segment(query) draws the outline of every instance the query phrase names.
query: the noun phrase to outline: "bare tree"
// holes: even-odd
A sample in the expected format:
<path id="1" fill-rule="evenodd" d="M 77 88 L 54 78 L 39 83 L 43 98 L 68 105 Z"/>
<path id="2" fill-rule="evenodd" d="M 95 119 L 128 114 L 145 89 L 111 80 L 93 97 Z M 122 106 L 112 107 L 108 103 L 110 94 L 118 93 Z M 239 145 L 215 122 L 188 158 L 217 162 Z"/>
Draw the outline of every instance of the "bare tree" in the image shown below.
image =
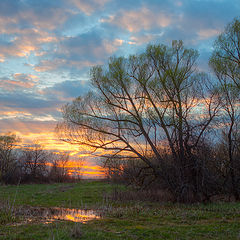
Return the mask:
<path id="1" fill-rule="evenodd" d="M 30 180 L 42 179 L 46 176 L 47 172 L 47 163 L 50 159 L 49 158 L 49 152 L 44 149 L 41 145 L 36 142 L 33 145 L 29 145 L 24 148 L 22 152 L 21 162 L 23 171 L 26 177 L 30 178 Z"/>
<path id="2" fill-rule="evenodd" d="M 69 161 L 69 153 L 65 153 L 67 152 L 59 154 L 54 154 L 52 155 L 52 159 L 51 163 L 52 163 L 51 169 L 49 173 L 51 179 L 58 182 L 63 182 L 69 177 L 68 172 L 67 165 Z"/>
<path id="3" fill-rule="evenodd" d="M 95 89 L 84 96 L 78 98 L 63 108 L 63 115 L 64 121 L 57 126 L 63 140 L 76 144 L 84 145 L 92 148 L 94 152 L 104 151 L 104 155 L 113 158 L 136 158 L 142 161 L 155 177 L 163 179 L 168 183 L 168 187 L 179 201 L 188 201 L 186 196 L 192 195 L 192 201 L 196 200 L 204 187 L 203 174 L 197 167 L 200 160 L 196 156 L 196 150 L 203 140 L 219 109 L 219 97 L 213 89 L 207 76 L 196 71 L 196 60 L 199 54 L 194 50 L 184 48 L 182 41 L 173 41 L 171 48 L 164 45 L 150 45 L 144 53 L 126 58 L 121 57 L 110 59 L 108 66 L 95 66 L 91 72 L 92 84 Z M 170 163 L 175 173 L 176 181 L 173 181 L 167 171 Z M 171 156 L 171 160 L 166 161 L 166 155 L 162 154 L 163 147 Z"/>
<path id="4" fill-rule="evenodd" d="M 84 164 L 84 161 L 80 158 L 75 161 L 73 169 L 71 175 L 72 177 L 79 181 L 82 179 L 83 173 L 83 168 L 82 168 Z"/>
<path id="5" fill-rule="evenodd" d="M 8 133 L 10 134 L 2 135 L 0 137 L 0 180 L 3 181 L 8 182 L 8 181 L 12 176 L 17 166 L 17 161 L 16 152 L 15 150 L 17 146 L 17 143 L 21 140 L 14 134 Z"/>

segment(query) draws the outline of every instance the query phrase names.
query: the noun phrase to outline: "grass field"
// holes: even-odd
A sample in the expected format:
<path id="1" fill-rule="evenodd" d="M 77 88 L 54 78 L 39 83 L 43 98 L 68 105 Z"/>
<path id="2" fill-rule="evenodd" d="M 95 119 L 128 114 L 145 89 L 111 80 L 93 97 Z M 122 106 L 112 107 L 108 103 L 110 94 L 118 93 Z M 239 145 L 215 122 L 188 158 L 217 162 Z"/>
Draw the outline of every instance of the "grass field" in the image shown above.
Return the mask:
<path id="1" fill-rule="evenodd" d="M 38 184 L 14 186 L 0 186 L 0 201 L 1 205 L 0 216 L 0 239 L 29 239 L 33 240 L 38 239 L 97 239 L 140 239 L 154 239 L 240 239 L 240 203 L 214 203 L 203 205 L 196 204 L 190 205 L 183 205 L 168 203 L 159 203 L 135 201 L 130 201 L 113 202 L 106 200 L 105 195 L 110 193 L 117 187 L 124 190 L 124 186 L 116 186 L 104 182 L 92 181 L 85 181 L 80 183 L 60 184 Z M 68 221 L 57 221 L 47 224 L 40 221 L 25 222 L 25 215 L 15 214 L 18 208 L 29 208 L 32 207 L 58 207 L 86 209 L 98 209 L 102 211 L 104 217 L 84 223 L 76 223 Z"/>

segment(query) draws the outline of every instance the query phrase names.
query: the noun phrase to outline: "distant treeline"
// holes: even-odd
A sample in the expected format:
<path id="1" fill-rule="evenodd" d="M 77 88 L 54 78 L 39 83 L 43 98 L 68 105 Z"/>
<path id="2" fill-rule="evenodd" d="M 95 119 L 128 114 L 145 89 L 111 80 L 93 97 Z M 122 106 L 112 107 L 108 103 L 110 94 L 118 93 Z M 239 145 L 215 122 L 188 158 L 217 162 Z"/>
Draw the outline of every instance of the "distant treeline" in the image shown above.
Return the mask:
<path id="1" fill-rule="evenodd" d="M 79 175 L 75 176 L 70 175 L 68 171 L 67 166 L 69 159 L 69 153 L 55 153 L 51 151 L 44 149 L 44 147 L 37 143 L 31 145 L 20 147 L 20 139 L 16 135 L 9 133 L 10 134 L 0 135 L 0 182 L 7 184 L 30 183 L 57 182 L 65 182 L 79 180 L 81 176 L 80 173 L 80 163 L 78 169 Z"/>

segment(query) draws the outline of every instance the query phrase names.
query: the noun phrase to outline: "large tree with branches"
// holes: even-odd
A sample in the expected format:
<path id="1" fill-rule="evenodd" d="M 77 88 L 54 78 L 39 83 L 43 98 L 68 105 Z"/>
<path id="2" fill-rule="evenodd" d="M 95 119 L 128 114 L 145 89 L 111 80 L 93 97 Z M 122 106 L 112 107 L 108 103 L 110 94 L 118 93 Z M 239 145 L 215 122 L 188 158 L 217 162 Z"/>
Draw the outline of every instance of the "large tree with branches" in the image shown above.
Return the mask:
<path id="1" fill-rule="evenodd" d="M 214 50 L 210 59 L 209 64 L 212 69 L 213 70 L 218 81 L 219 92 L 221 93 L 222 103 L 222 108 L 223 138 L 223 145 L 226 149 L 226 160 L 224 164 L 226 166 L 227 172 L 226 176 L 227 182 L 231 181 L 231 192 L 238 201 L 240 198 L 240 191 L 239 187 L 240 179 L 239 175 L 240 171 L 240 164 L 239 160 L 240 150 L 240 132 L 239 128 L 240 112 L 239 102 L 240 100 L 240 19 L 236 18 L 231 23 L 227 25 L 224 31 L 219 35 L 214 44 Z"/>
<path id="2" fill-rule="evenodd" d="M 73 143 L 87 146 L 108 159 L 137 159 L 143 163 L 143 167 L 149 170 L 156 179 L 164 179 L 168 187 L 179 201 L 187 201 L 191 197 L 194 201 L 204 194 L 204 180 L 209 177 L 204 173 L 205 163 L 197 157 L 197 152 L 202 145 L 205 136 L 219 110 L 219 103 L 218 94 L 214 91 L 206 74 L 196 71 L 197 51 L 184 48 L 182 41 L 173 41 L 171 47 L 163 45 L 149 45 L 144 53 L 127 57 L 111 57 L 108 64 L 104 66 L 96 66 L 91 69 L 91 78 L 93 90 L 85 95 L 77 98 L 70 104 L 66 105 L 63 109 L 63 122 L 58 124 L 58 130 L 63 140 Z M 170 172 L 174 172 L 174 179 Z"/>

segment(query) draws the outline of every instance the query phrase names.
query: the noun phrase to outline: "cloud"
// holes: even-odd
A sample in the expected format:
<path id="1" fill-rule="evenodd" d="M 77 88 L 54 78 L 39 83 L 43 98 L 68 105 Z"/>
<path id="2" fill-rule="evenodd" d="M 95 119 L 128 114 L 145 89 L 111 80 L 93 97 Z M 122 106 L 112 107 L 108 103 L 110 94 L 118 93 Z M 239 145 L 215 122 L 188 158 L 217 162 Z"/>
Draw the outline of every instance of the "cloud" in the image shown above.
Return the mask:
<path id="1" fill-rule="evenodd" d="M 66 22 L 67 20 L 73 13 L 62 6 L 59 0 L 59 5 L 49 3 L 55 1 L 40 1 L 44 4 L 37 4 L 36 1 L 10 1 L 2 0 L 0 3 L 0 33 L 3 37 L 0 41 L 0 60 L 3 61 L 9 57 L 26 57 L 33 53 L 37 56 L 41 55 L 44 53 L 43 49 L 44 45 L 55 42 L 57 41 L 58 37 L 54 31 Z"/>
<path id="2" fill-rule="evenodd" d="M 35 1 L 23 0 L 25 1 L 10 0 L 12 1 L 4 0 L 0 0 L 0 16 L 1 22 L 0 20 L 1 31 L 5 31 L 8 32 L 8 29 L 17 28 L 17 26 L 21 26 L 21 28 L 35 28 L 40 29 L 51 30 L 55 29 L 65 22 L 69 16 L 73 14 L 71 11 L 65 8 L 63 3 L 61 0 L 57 1 L 53 0 L 51 1 L 41 0 L 41 2 Z"/>
<path id="3" fill-rule="evenodd" d="M 36 76 L 20 74 L 14 74 L 14 80 L 0 81 L 1 85 L 0 86 L 1 91 L 0 98 L 0 120 L 5 119 L 17 119 L 23 121 L 29 120 L 30 119 L 37 122 L 44 121 L 54 121 L 60 117 L 60 108 L 64 105 L 80 95 L 84 94 L 90 90 L 90 82 L 82 80 L 76 81 L 65 81 L 57 83 L 50 87 L 46 87 L 41 89 L 36 87 L 30 91 L 26 89 L 27 84 L 35 83 L 37 80 Z"/>
<path id="4" fill-rule="evenodd" d="M 40 112 L 41 108 L 42 109 L 46 110 L 48 108 L 52 108 L 56 103 L 48 101 L 47 99 L 42 98 L 34 92 L 27 92 L 29 93 L 19 91 L 15 92 L 9 92 L 1 93 L 0 98 L 0 106 L 3 106 L 11 108 L 16 110 L 23 109 L 27 109 L 32 111 L 36 113 L 36 112 Z"/>
<path id="5" fill-rule="evenodd" d="M 135 44 L 140 45 L 152 42 L 152 41 L 158 37 L 161 37 L 162 34 L 161 33 L 157 34 L 152 33 L 154 34 L 145 33 L 147 34 L 143 33 L 145 34 L 138 34 L 130 37 L 130 41 L 127 43 L 131 44 Z"/>
<path id="6" fill-rule="evenodd" d="M 21 120 L 14 118 L 16 119 L 11 119 L 1 120 L 0 123 L 0 129 L 6 129 L 5 133 L 6 132 L 15 130 L 15 131 L 25 135 L 30 134 L 43 133 L 48 132 L 52 132 L 54 129 L 56 125 L 56 122 L 54 121 L 45 121 L 40 122 L 32 121 L 28 119 L 27 121 Z"/>
<path id="7" fill-rule="evenodd" d="M 210 40 L 214 38 L 222 31 L 226 24 L 226 23 L 231 21 L 235 16 L 239 15 L 240 7 L 239 3 L 234 0 L 230 1 L 224 0 L 218 1 L 220 0 L 207 1 L 209 0 L 201 1 L 188 1 L 184 0 L 181 10 L 181 16 L 180 20 L 177 24 L 177 28 L 185 34 L 190 34 L 189 38 L 191 38 L 195 41 L 195 45 L 199 44 L 200 41 Z"/>
<path id="8" fill-rule="evenodd" d="M 57 71 L 60 69 L 78 69 L 89 68 L 98 64 L 102 64 L 110 56 L 123 44 L 123 40 L 117 38 L 115 39 L 107 39 L 103 36 L 99 30 L 97 30 L 71 37 L 62 37 L 58 43 L 55 51 L 52 52 L 52 54 L 48 54 L 48 59 L 42 59 L 39 63 L 35 65 L 34 69 L 39 72 L 49 71 Z"/>
<path id="9" fill-rule="evenodd" d="M 90 89 L 90 82 L 88 81 L 82 80 L 78 80 L 76 81 L 64 81 L 60 83 L 57 83 L 51 87 L 46 88 L 41 91 L 41 95 L 42 94 L 46 96 L 56 96 L 64 102 L 66 103 L 66 102 L 70 101 L 79 96 L 89 91 Z"/>
<path id="10" fill-rule="evenodd" d="M 161 11 L 153 11 L 146 7 L 143 7 L 137 10 L 126 11 L 122 10 L 119 14 L 113 15 L 107 18 L 103 18 L 102 17 L 101 22 L 106 22 L 111 24 L 116 25 L 121 28 L 128 30 L 130 32 L 138 32 L 144 30 L 149 30 L 156 27 L 164 28 L 170 25 L 172 20 L 170 14 L 166 14 L 165 12 Z"/>
<path id="11" fill-rule="evenodd" d="M 115 51 L 117 46 L 118 46 L 122 44 L 117 40 L 109 40 L 105 39 L 103 35 L 98 31 L 93 31 L 84 34 L 72 37 L 67 37 L 62 40 L 59 44 L 59 47 L 57 52 L 58 56 L 64 56 L 68 59 L 69 58 L 73 60 L 79 60 L 92 59 L 90 60 L 97 59 L 101 59 L 103 55 L 111 54 Z"/>
<path id="12" fill-rule="evenodd" d="M 86 14 L 86 15 L 90 15 L 96 10 L 103 7 L 106 3 L 110 1 L 111 0 L 70 0 L 69 2 L 75 5 L 78 9 Z"/>
<path id="13" fill-rule="evenodd" d="M 36 55 L 41 55 L 43 52 L 42 48 L 44 44 L 47 44 L 52 43 L 57 41 L 57 37 L 50 33 L 33 28 L 23 29 L 16 29 L 10 28 L 6 33 L 9 37 L 5 39 L 0 41 L 0 56 L 2 60 L 10 56 L 17 57 L 24 57 L 29 56 L 32 52 Z M 2 32 L 4 31 L 2 28 Z"/>
<path id="14" fill-rule="evenodd" d="M 202 29 L 197 32 L 197 33 L 199 37 L 199 39 L 208 39 L 214 37 L 215 37 L 220 34 L 220 30 L 214 29 Z"/>
<path id="15" fill-rule="evenodd" d="M 73 68 L 77 69 L 81 69 L 87 67 L 91 67 L 97 64 L 101 64 L 101 62 L 94 62 L 82 60 L 77 60 L 75 61 L 70 59 L 68 60 L 60 57 L 58 58 L 57 58 L 49 60 L 43 60 L 39 63 L 34 66 L 34 70 L 38 72 L 49 72 L 63 70 L 68 70 Z"/>
<path id="16" fill-rule="evenodd" d="M 28 74 L 19 73 L 15 73 L 14 75 L 13 73 L 12 79 L 5 77 L 4 79 L 4 77 L 0 79 L 0 91 L 2 87 L 3 90 L 11 91 L 10 92 L 18 90 L 22 88 L 22 89 L 26 88 L 28 89 L 33 88 L 36 84 L 38 80 L 38 77 L 34 75 Z"/>

